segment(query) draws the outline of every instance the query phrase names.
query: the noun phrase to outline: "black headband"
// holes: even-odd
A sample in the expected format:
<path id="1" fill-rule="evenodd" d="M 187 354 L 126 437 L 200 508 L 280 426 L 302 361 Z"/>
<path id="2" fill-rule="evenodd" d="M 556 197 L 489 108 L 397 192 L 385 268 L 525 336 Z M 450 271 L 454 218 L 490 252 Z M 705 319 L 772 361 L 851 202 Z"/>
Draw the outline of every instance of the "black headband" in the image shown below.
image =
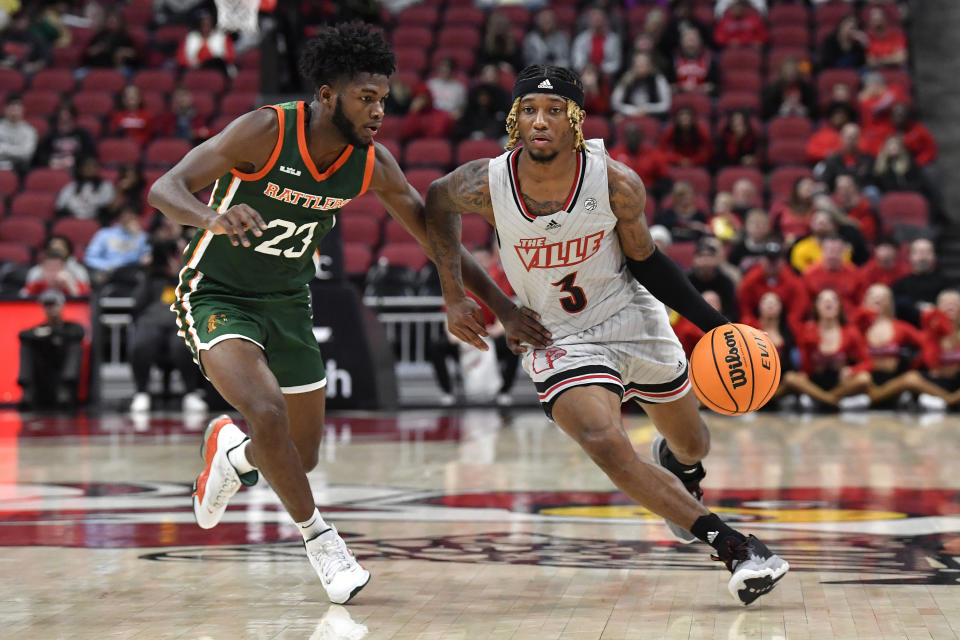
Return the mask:
<path id="1" fill-rule="evenodd" d="M 555 78 L 549 78 L 545 76 L 539 76 L 527 79 L 519 80 L 514 84 L 512 94 L 513 101 L 527 94 L 534 93 L 543 93 L 554 94 L 573 101 L 581 108 L 583 108 L 584 98 L 584 91 L 572 83 Z"/>

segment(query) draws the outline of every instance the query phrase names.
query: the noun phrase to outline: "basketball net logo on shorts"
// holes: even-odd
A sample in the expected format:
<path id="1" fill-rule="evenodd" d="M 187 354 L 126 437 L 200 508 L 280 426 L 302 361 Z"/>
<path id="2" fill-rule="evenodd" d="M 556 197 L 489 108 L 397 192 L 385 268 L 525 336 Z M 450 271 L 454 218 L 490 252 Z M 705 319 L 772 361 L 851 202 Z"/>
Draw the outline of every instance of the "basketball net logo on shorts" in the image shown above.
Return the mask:
<path id="1" fill-rule="evenodd" d="M 549 244 L 546 237 L 520 239 L 518 244 L 514 247 L 523 264 L 527 271 L 537 268 L 541 269 L 572 266 L 584 262 L 598 252 L 605 234 L 605 229 L 587 236 Z"/>
<path id="2" fill-rule="evenodd" d="M 548 370 L 553 369 L 555 361 L 568 354 L 565 350 L 559 347 L 551 347 L 543 350 L 534 350 L 534 355 L 532 365 L 534 373 L 539 374 Z"/>
<path id="3" fill-rule="evenodd" d="M 207 329 L 208 333 L 215 331 L 219 324 L 221 326 L 227 324 L 227 318 L 226 314 L 211 314 L 208 318 L 207 325 Z"/>

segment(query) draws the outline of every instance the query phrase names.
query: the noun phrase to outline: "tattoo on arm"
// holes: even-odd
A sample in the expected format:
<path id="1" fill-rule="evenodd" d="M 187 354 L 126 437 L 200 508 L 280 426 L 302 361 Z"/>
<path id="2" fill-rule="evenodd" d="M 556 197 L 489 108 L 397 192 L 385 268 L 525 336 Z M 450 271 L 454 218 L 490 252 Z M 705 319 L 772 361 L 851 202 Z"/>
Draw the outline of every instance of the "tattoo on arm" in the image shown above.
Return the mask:
<path id="1" fill-rule="evenodd" d="M 464 296 L 464 280 L 470 288 L 486 302 L 489 277 L 463 248 L 461 242 L 461 214 L 474 211 L 486 214 L 492 210 L 487 181 L 487 167 L 485 161 L 474 161 L 463 166 L 432 184 L 427 193 L 425 215 L 428 236 L 444 294 L 455 298 Z"/>
<path id="2" fill-rule="evenodd" d="M 646 193 L 642 182 L 636 174 L 620 163 L 608 159 L 608 190 L 611 207 L 618 220 L 617 229 L 622 248 L 627 257 L 634 260 L 646 260 L 657 248 L 647 228 L 644 212 L 646 201 Z"/>

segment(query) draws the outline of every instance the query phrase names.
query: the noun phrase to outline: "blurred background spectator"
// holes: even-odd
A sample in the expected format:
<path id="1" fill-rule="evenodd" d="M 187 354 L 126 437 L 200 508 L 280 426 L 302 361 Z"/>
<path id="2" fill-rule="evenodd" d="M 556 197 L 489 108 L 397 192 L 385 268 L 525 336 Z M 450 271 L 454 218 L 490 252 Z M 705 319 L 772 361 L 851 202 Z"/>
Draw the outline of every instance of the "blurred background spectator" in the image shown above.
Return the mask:
<path id="1" fill-rule="evenodd" d="M 122 208 L 111 226 L 103 228 L 96 232 L 86 249 L 84 260 L 85 265 L 94 272 L 94 281 L 98 284 L 102 284 L 119 270 L 127 268 L 135 275 L 149 255 L 150 248 L 146 232 L 141 227 L 137 208 L 128 204 Z"/>
<path id="2" fill-rule="evenodd" d="M 73 170 L 80 158 L 95 155 L 95 146 L 92 137 L 89 132 L 77 125 L 77 109 L 70 103 L 61 103 L 56 109 L 51 120 L 51 129 L 40 141 L 37 147 L 34 162 L 35 166 L 56 169 Z"/>
<path id="3" fill-rule="evenodd" d="M 64 295 L 54 288 L 40 294 L 38 301 L 42 307 L 46 318 L 40 325 L 20 332 L 20 363 L 17 381 L 24 393 L 19 408 L 29 410 L 59 409 L 73 407 L 77 400 L 77 390 L 82 364 L 82 342 L 86 333 L 81 325 L 64 320 L 62 313 L 65 301 Z"/>
<path id="4" fill-rule="evenodd" d="M 227 34 L 216 26 L 213 16 L 209 11 L 200 11 L 195 28 L 187 33 L 180 45 L 176 55 L 177 62 L 182 68 L 195 69 L 201 68 L 218 70 L 226 74 L 231 72 L 236 57 L 233 42 Z"/>
<path id="5" fill-rule="evenodd" d="M 77 268 L 81 265 L 68 266 L 67 260 L 73 258 L 56 246 L 48 246 L 42 254 L 39 263 L 28 272 L 26 283 L 21 293 L 25 297 L 33 297 L 49 290 L 54 290 L 71 297 L 82 297 L 88 295 L 90 291 L 90 285 L 86 274 Z"/>
<path id="6" fill-rule="evenodd" d="M 848 15 L 841 19 L 835 30 L 826 37 L 821 45 L 820 56 L 820 63 L 823 68 L 845 68 L 858 70 L 866 65 L 866 50 L 869 42 L 866 34 L 859 28 L 857 18 L 853 15 Z"/>
<path id="7" fill-rule="evenodd" d="M 75 175 L 74 180 L 64 186 L 57 196 L 56 208 L 59 215 L 80 219 L 105 221 L 109 206 L 114 202 L 115 192 L 113 184 L 102 177 L 100 164 L 95 156 L 89 156 L 81 159 L 74 171 Z"/>
<path id="8" fill-rule="evenodd" d="M 688 107 L 680 107 L 675 113 L 672 121 L 663 132 L 658 143 L 659 148 L 666 154 L 670 164 L 683 167 L 708 166 L 713 154 L 710 132 L 706 125 L 698 121 L 694 111 Z"/>
<path id="9" fill-rule="evenodd" d="M 488 19 L 479 55 L 480 64 L 494 64 L 501 68 L 514 74 L 523 68 L 523 56 L 522 47 L 514 33 L 509 19 L 506 14 L 494 11 Z"/>
<path id="10" fill-rule="evenodd" d="M 452 57 L 448 56 L 440 59 L 435 67 L 435 71 L 426 82 L 436 108 L 450 113 L 452 117 L 457 118 L 461 116 L 466 105 L 467 97 L 467 84 L 456 73 L 456 63 Z"/>
<path id="11" fill-rule="evenodd" d="M 127 70 L 137 67 L 139 61 L 135 43 L 129 34 L 122 12 L 116 9 L 112 9 L 106 12 L 102 26 L 93 36 L 83 53 L 82 65 L 86 67 L 103 68 L 110 67 Z"/>
<path id="12" fill-rule="evenodd" d="M 661 118 L 668 114 L 671 102 L 671 89 L 665 77 L 654 65 L 648 53 L 639 52 L 634 54 L 630 68 L 623 74 L 613 91 L 611 97 L 612 108 L 616 114 L 629 117 L 646 115 Z"/>
<path id="13" fill-rule="evenodd" d="M 524 60 L 526 65 L 541 64 L 570 67 L 570 38 L 567 32 L 558 28 L 555 12 L 547 7 L 539 11 L 534 18 L 534 28 L 528 32 L 524 40 L 523 47 Z"/>
<path id="14" fill-rule="evenodd" d="M 29 166 L 37 145 L 38 134 L 36 129 L 24 119 L 25 113 L 22 99 L 19 95 L 11 94 L 6 97 L 6 103 L 4 107 L 4 115 L 0 122 L 0 169 L 23 171 Z"/>
<path id="15" fill-rule="evenodd" d="M 574 69 L 578 71 L 582 70 L 588 62 L 593 63 L 602 74 L 608 78 L 615 76 L 621 68 L 622 60 L 622 48 L 620 36 L 614 31 L 610 29 L 606 13 L 599 8 L 589 9 L 587 28 L 576 36 L 572 44 L 571 61 Z"/>

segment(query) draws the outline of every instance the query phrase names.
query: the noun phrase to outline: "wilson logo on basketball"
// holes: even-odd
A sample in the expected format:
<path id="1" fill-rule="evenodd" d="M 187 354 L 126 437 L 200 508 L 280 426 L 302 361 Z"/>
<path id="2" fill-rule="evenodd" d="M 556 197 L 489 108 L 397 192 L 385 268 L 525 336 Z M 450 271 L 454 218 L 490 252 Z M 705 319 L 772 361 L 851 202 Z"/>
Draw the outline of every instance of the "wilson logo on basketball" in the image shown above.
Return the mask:
<path id="1" fill-rule="evenodd" d="M 728 353 L 725 357 L 725 361 L 728 366 L 728 375 L 734 389 L 738 388 L 746 384 L 747 380 L 739 350 L 733 331 L 725 331 L 724 336 L 725 342 L 728 349 Z"/>
<path id="2" fill-rule="evenodd" d="M 547 268 L 566 267 L 582 263 L 597 253 L 600 247 L 606 231 L 601 231 L 587 236 L 556 243 L 548 243 L 546 237 L 520 239 L 519 243 L 514 247 L 523 264 L 527 271 L 537 268 L 543 269 Z"/>

